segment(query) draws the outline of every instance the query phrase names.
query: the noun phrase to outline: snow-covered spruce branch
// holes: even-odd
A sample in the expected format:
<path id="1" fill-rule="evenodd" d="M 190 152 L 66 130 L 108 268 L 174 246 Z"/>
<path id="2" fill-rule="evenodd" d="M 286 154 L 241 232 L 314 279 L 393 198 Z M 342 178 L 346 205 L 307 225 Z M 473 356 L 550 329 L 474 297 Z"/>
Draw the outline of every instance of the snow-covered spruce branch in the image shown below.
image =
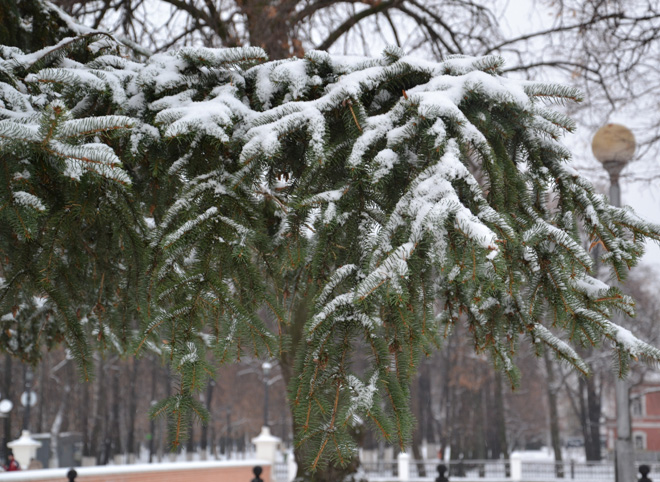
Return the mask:
<path id="1" fill-rule="evenodd" d="M 409 388 L 420 353 L 457 323 L 468 323 L 476 351 L 486 353 L 516 383 L 515 352 L 522 338 L 551 351 L 583 372 L 589 371 L 572 346 L 611 340 L 626 371 L 629 356 L 659 359 L 660 353 L 608 319 L 615 310 L 631 313 L 631 299 L 595 279 L 590 255 L 581 247 L 578 226 L 584 226 L 592 242 L 603 246 L 601 260 L 620 280 L 640 256 L 646 239 L 660 240 L 660 229 L 623 208 L 614 208 L 566 164 L 571 155 L 559 140 L 575 124 L 547 103 L 579 100 L 579 92 L 562 86 L 515 80 L 501 75 L 502 58 L 451 57 L 437 63 L 409 57 L 392 47 L 380 58 L 348 58 L 311 50 L 304 58 L 267 62 L 264 50 L 190 48 L 153 55 L 142 62 L 121 57 L 121 44 L 111 37 L 91 44 L 81 41 L 42 57 L 25 72 L 25 54 L 13 49 L 0 49 L 0 102 L 0 155 L 6 162 L 0 172 L 0 214 L 8 221 L 1 248 L 18 260 L 32 254 L 26 234 L 43 235 L 53 248 L 35 261 L 49 277 L 69 269 L 69 257 L 82 267 L 75 282 L 89 306 L 102 306 L 114 323 L 89 329 L 65 317 L 63 330 L 81 358 L 88 359 L 84 338 L 94 332 L 115 343 L 136 319 L 142 328 L 133 341 L 134 351 L 160 349 L 181 372 L 181 392 L 160 404 L 155 412 L 175 415 L 177 438 L 196 407 L 193 402 L 209 347 L 223 363 L 239 357 L 242 352 L 277 354 L 287 361 L 299 350 L 293 378 L 294 416 L 302 429 L 296 440 L 312 467 L 351 461 L 355 448 L 350 432 L 355 424 L 366 423 L 388 440 L 404 445 L 410 436 Z M 47 279 L 48 292 L 62 300 L 61 279 Z M 78 238 L 77 219 L 94 229 L 89 238 Z M 26 266 L 9 265 L 3 274 L 8 280 Z M 138 226 L 129 238 L 120 234 L 132 218 Z M 59 189 L 77 202 L 63 204 L 53 193 Z M 81 200 L 76 187 L 89 186 L 91 201 Z M 98 256 L 103 257 L 104 278 L 97 279 Z M 106 189 L 113 209 L 93 209 L 107 202 Z M 361 357 L 363 370 L 355 370 L 354 357 Z"/>

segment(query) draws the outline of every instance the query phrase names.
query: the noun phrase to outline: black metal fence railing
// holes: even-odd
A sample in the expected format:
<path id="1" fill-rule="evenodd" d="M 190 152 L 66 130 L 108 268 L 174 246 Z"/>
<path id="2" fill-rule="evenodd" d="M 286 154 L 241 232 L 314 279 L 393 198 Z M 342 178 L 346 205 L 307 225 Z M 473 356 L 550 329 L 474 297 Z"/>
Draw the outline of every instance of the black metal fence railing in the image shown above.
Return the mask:
<path id="1" fill-rule="evenodd" d="M 410 460 L 409 465 L 411 479 L 425 479 L 434 480 L 438 476 L 437 467 L 440 463 L 447 466 L 449 477 L 494 478 L 506 478 L 510 476 L 510 465 L 508 460 L 469 460 L 457 461 L 423 460 Z M 398 463 L 395 459 L 386 461 L 377 461 L 361 462 L 360 471 L 368 478 L 398 478 Z"/>
<path id="2" fill-rule="evenodd" d="M 640 461 L 636 461 L 636 471 L 639 477 L 639 467 L 642 465 L 646 465 L 649 467 L 650 471 L 648 475 L 649 478 L 657 480 L 660 480 L 660 461 L 652 462 Z"/>
<path id="3" fill-rule="evenodd" d="M 419 472 L 422 464 L 422 461 L 411 461 L 410 466 L 411 477 L 428 477 L 435 478 L 437 475 L 437 468 L 438 464 L 442 464 L 446 466 L 450 477 L 491 478 L 506 478 L 510 476 L 510 464 L 508 460 L 500 459 L 502 460 L 453 460 L 449 461 L 431 460 L 423 462 L 424 469 L 423 474 Z"/>
<path id="4" fill-rule="evenodd" d="M 377 461 L 370 461 L 368 462 L 362 461 L 359 469 L 367 478 L 372 477 L 391 477 L 395 479 L 398 477 L 398 462 L 395 460 L 381 460 Z"/>
<path id="5" fill-rule="evenodd" d="M 564 462 L 542 461 L 522 461 L 522 478 L 532 480 L 564 479 L 571 480 L 584 480 L 603 481 L 614 480 L 614 465 L 610 462 L 576 462 L 572 461 Z"/>
<path id="6" fill-rule="evenodd" d="M 563 479 L 570 480 L 599 481 L 614 481 L 615 477 L 615 464 L 611 461 L 589 462 L 580 462 L 570 461 L 564 462 L 532 461 L 522 461 L 522 475 L 523 479 L 536 480 L 545 480 L 550 479 L 559 480 Z M 640 465 L 644 464 L 649 466 L 651 479 L 654 476 L 660 479 L 660 462 L 653 463 L 643 462 L 636 462 L 636 470 L 638 470 Z"/>
<path id="7" fill-rule="evenodd" d="M 615 469 L 613 461 L 589 462 L 581 462 L 569 461 L 564 462 L 542 461 L 522 461 L 522 481 L 570 481 L 575 480 L 589 482 L 615 482 Z M 438 476 L 437 467 L 440 463 L 447 467 L 450 478 L 483 479 L 507 479 L 511 477 L 511 469 L 509 460 L 504 459 L 496 460 L 461 460 L 444 461 L 436 460 L 409 460 L 410 479 L 417 480 L 434 480 Z M 365 478 L 379 480 L 385 479 L 398 480 L 398 460 L 388 460 L 361 462 L 359 470 Z M 288 482 L 287 464 L 283 463 L 276 463 L 273 467 L 274 479 L 278 482 Z M 637 462 L 637 468 L 643 464 L 648 465 L 650 469 L 649 477 L 653 480 L 660 480 L 660 462 Z"/>

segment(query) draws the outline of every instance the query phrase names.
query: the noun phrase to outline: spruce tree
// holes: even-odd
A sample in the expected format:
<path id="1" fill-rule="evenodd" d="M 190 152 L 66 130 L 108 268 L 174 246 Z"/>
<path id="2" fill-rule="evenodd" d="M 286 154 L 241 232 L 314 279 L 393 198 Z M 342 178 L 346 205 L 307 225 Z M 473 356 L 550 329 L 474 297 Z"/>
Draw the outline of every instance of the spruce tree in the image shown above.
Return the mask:
<path id="1" fill-rule="evenodd" d="M 452 57 L 436 63 L 408 57 L 398 48 L 388 48 L 380 58 L 352 58 L 311 51 L 304 58 L 269 62 L 262 48 L 188 48 L 130 61 L 115 37 L 92 31 L 31 54 L 7 46 L 0 49 L 0 217 L 2 348 L 26 359 L 38 359 L 40 344 L 64 341 L 88 378 L 91 351 L 110 348 L 136 357 L 148 350 L 162 354 L 179 376 L 179 391 L 154 407 L 152 416 L 169 415 L 174 443 L 180 444 L 191 419 L 209 417 L 195 396 L 215 370 L 207 355 L 213 352 L 215 363 L 229 363 L 244 355 L 279 359 L 289 384 L 298 457 L 321 481 L 326 466 L 349 466 L 356 454 L 353 432 L 367 426 L 388 442 L 405 446 L 415 425 L 408 405 L 409 386 L 420 357 L 437 347 L 458 322 L 467 324 L 477 353 L 488 354 L 514 387 L 519 380 L 514 358 L 519 343 L 532 343 L 539 355 L 547 350 L 586 374 L 588 368 L 572 347 L 611 342 L 621 376 L 627 371 L 631 357 L 660 360 L 660 352 L 609 320 L 615 311 L 633 314 L 633 301 L 618 289 L 595 279 L 592 259 L 581 243 L 603 246 L 601 261 L 619 281 L 640 257 L 646 239 L 660 240 L 660 229 L 640 219 L 629 208 L 614 208 L 567 164 L 571 156 L 559 139 L 575 125 L 548 104 L 579 101 L 579 92 L 563 86 L 510 79 L 502 75 L 500 57 Z"/>

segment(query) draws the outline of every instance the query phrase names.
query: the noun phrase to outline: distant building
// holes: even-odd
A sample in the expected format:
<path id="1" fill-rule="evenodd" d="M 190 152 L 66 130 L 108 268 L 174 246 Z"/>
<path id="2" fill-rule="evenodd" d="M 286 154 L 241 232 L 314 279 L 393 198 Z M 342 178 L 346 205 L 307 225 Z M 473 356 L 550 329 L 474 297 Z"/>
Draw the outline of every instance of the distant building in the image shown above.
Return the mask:
<path id="1" fill-rule="evenodd" d="M 630 398 L 630 403 L 633 447 L 638 454 L 645 452 L 656 452 L 660 453 L 660 381 L 640 384 L 631 389 Z M 609 450 L 613 450 L 615 445 L 616 437 L 616 419 L 608 419 L 606 424 L 607 430 L 607 446 Z"/>

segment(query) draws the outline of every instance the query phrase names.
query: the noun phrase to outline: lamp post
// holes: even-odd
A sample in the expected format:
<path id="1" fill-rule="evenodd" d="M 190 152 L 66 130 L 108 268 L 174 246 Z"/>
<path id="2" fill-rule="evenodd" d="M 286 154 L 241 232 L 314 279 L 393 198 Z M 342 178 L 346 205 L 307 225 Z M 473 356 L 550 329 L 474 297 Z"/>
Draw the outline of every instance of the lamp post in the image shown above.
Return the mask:
<path id="1" fill-rule="evenodd" d="M 272 368 L 272 364 L 267 361 L 262 364 L 262 368 L 264 376 L 264 408 L 263 412 L 264 418 L 263 426 L 268 428 L 268 411 L 269 399 L 268 395 L 269 391 L 269 375 Z"/>
<path id="2" fill-rule="evenodd" d="M 9 440 L 6 435 L 9 431 L 8 427 L 9 421 L 9 413 L 13 407 L 13 403 L 8 399 L 4 399 L 0 401 L 0 418 L 3 418 L 5 421 L 5 435 L 3 435 L 2 444 L 0 448 L 0 460 L 6 460 L 7 451 L 7 447 L 6 445 Z"/>
<path id="3" fill-rule="evenodd" d="M 27 430 L 29 431 L 30 413 L 31 406 L 36 405 L 36 394 L 32 390 L 32 382 L 34 378 L 34 374 L 30 368 L 27 368 L 25 374 L 25 383 L 24 385 L 25 391 L 21 397 L 21 403 L 25 408 L 23 426 L 23 430 Z"/>
<path id="4" fill-rule="evenodd" d="M 610 178 L 609 199 L 613 206 L 619 207 L 621 202 L 620 195 L 619 177 L 622 170 L 633 157 L 636 146 L 635 137 L 627 127 L 617 124 L 607 124 L 599 129 L 594 136 L 592 143 L 592 150 L 595 157 L 602 163 Z M 615 382 L 616 402 L 617 437 L 615 449 L 616 477 L 616 482 L 628 482 L 636 480 L 633 448 L 631 434 L 631 422 L 629 400 L 629 389 L 628 382 L 624 379 L 617 377 Z"/>
<path id="5" fill-rule="evenodd" d="M 282 440 L 272 435 L 268 423 L 268 393 L 270 380 L 269 375 L 273 365 L 267 361 L 262 364 L 262 368 L 264 376 L 264 419 L 262 428 L 260 434 L 251 440 L 255 444 L 256 452 L 256 458 L 274 463 L 276 458 L 277 449 Z"/>
<path id="6" fill-rule="evenodd" d="M 23 428 L 20 438 L 7 443 L 7 448 L 12 449 L 15 457 L 20 465 L 27 467 L 30 462 L 36 455 L 37 449 L 42 446 L 42 443 L 32 439 L 29 429 L 30 413 L 30 408 L 36 404 L 37 398 L 36 394 L 32 389 L 32 383 L 34 375 L 31 369 L 27 368 L 25 372 L 25 390 L 20 398 L 21 403 L 25 408 L 23 424 Z"/>

